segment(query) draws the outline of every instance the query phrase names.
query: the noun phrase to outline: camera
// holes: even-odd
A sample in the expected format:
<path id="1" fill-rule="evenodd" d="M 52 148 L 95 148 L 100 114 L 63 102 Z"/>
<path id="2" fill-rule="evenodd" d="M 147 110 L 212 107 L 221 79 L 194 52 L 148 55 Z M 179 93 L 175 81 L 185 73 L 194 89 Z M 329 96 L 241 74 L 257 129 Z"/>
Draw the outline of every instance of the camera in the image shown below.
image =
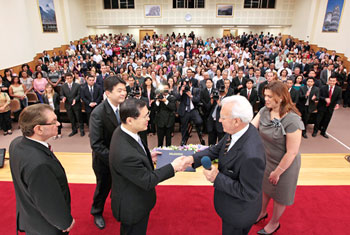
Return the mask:
<path id="1" fill-rule="evenodd" d="M 190 91 L 190 85 L 189 87 L 190 80 L 187 78 L 183 81 L 187 83 L 186 84 L 184 88 L 184 92 L 186 92 Z"/>
<path id="2" fill-rule="evenodd" d="M 137 85 L 129 92 L 128 97 L 133 98 L 136 96 L 140 95 L 141 94 L 140 91 L 139 86 Z"/>
<path id="3" fill-rule="evenodd" d="M 225 86 L 224 85 L 219 88 L 219 93 L 224 93 L 225 91 Z"/>
<path id="4" fill-rule="evenodd" d="M 219 91 L 217 89 L 213 89 L 212 96 L 213 100 L 218 100 L 219 98 Z"/>

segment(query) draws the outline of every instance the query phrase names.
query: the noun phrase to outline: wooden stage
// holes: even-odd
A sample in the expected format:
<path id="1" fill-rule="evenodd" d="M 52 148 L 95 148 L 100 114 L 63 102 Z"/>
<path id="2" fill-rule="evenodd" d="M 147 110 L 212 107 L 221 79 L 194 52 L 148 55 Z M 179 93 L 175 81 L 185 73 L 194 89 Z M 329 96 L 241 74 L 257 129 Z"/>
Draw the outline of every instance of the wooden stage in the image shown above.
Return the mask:
<path id="1" fill-rule="evenodd" d="M 350 163 L 344 159 L 345 154 L 336 153 L 338 154 L 302 154 L 302 165 L 298 182 L 298 185 L 350 185 Z M 96 179 L 92 169 L 92 160 L 91 153 L 71 153 L 55 152 L 56 156 L 58 157 L 66 171 L 69 183 L 85 183 L 94 184 Z M 161 183 L 161 185 L 213 185 L 207 181 L 202 173 L 202 168 L 198 168 L 196 172 L 183 172 L 177 173 L 175 177 Z M 6 159 L 4 168 L 0 170 L 0 181 L 12 181 L 11 176 L 8 159 Z"/>

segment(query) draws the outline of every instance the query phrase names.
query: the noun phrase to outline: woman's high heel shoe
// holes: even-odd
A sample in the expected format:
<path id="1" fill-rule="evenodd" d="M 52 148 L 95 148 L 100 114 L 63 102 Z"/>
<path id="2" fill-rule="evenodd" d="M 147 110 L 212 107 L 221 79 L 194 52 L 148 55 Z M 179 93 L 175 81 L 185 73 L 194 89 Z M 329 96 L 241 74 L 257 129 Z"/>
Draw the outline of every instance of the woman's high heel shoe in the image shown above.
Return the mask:
<path id="1" fill-rule="evenodd" d="M 259 230 L 257 233 L 257 234 L 264 235 L 271 235 L 278 231 L 280 228 L 280 226 L 281 228 L 280 223 L 277 228 L 272 232 L 271 233 L 267 233 L 264 229 Z"/>
<path id="2" fill-rule="evenodd" d="M 259 222 L 268 218 L 268 213 L 266 213 L 266 215 L 262 217 L 257 221 L 253 224 L 258 224 Z"/>

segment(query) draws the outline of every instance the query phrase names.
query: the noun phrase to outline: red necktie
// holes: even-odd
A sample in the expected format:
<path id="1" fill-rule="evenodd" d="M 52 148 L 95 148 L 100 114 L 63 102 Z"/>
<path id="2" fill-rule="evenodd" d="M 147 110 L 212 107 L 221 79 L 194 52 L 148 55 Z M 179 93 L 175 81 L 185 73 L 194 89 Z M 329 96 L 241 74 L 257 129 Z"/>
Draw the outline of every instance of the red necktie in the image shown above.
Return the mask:
<path id="1" fill-rule="evenodd" d="M 248 92 L 247 98 L 249 101 L 251 91 L 249 89 Z"/>

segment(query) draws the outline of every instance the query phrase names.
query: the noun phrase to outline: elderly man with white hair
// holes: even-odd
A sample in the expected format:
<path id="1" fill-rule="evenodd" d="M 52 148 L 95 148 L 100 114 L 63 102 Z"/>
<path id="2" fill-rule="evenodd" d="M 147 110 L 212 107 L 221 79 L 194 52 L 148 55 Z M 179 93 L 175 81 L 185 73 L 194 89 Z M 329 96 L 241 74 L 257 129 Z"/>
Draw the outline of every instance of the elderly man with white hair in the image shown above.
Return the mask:
<path id="1" fill-rule="evenodd" d="M 218 168 L 212 165 L 210 169 L 204 169 L 204 176 L 214 185 L 214 203 L 216 211 L 222 220 L 222 234 L 248 234 L 250 229 L 255 222 L 260 212 L 262 200 L 262 183 L 265 167 L 265 158 L 264 147 L 257 130 L 250 122 L 253 117 L 253 109 L 246 97 L 234 95 L 226 98 L 222 100 L 222 107 L 220 115 L 220 120 L 226 133 L 219 143 L 205 150 L 186 158 L 187 164 L 196 168 L 200 166 L 202 157 L 207 156 L 212 160 L 219 159 Z"/>

